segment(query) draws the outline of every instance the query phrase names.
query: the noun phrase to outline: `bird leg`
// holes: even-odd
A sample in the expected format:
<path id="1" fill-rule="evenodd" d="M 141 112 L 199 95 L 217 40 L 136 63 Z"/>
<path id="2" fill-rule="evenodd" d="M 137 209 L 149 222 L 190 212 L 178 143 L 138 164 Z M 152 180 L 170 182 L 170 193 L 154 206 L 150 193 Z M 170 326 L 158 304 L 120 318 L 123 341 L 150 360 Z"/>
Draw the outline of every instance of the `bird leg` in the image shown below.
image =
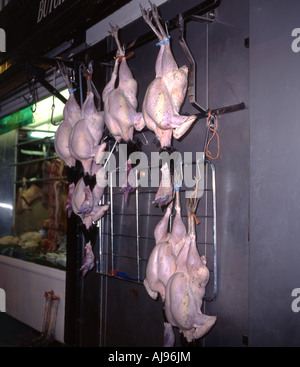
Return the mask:
<path id="1" fill-rule="evenodd" d="M 113 27 L 110 23 L 111 28 L 111 32 L 109 32 L 112 37 L 114 38 L 118 48 L 117 55 L 117 57 L 120 57 L 125 56 L 125 49 L 124 45 L 122 48 L 120 41 L 119 42 L 118 31 L 119 30 L 118 26 Z"/>
<path id="2" fill-rule="evenodd" d="M 147 10 L 142 7 L 140 3 L 141 12 L 143 17 L 145 21 L 153 31 L 155 33 L 161 43 L 164 40 L 163 35 L 157 30 L 152 21 L 152 17 L 150 11 L 150 9 L 147 9 Z"/>
<path id="3" fill-rule="evenodd" d="M 160 17 L 158 11 L 158 10 L 155 4 L 151 3 L 151 1 L 149 1 L 151 8 L 153 17 L 156 24 L 164 40 L 166 40 L 168 37 L 160 21 Z"/>

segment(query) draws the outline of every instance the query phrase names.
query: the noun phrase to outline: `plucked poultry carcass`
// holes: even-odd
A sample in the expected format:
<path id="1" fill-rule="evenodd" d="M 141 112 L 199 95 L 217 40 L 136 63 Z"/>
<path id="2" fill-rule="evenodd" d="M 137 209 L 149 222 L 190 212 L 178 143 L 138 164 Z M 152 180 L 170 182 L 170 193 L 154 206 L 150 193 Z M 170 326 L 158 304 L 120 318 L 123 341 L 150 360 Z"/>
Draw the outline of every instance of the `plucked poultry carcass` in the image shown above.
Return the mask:
<path id="1" fill-rule="evenodd" d="M 170 39 L 163 27 L 160 21 L 158 11 L 155 5 L 150 2 L 151 10 L 146 10 L 141 7 L 142 14 L 145 21 L 150 27 L 158 38 L 160 50 L 157 58 L 155 67 L 156 77 L 149 86 L 146 92 L 143 103 L 142 110 L 145 123 L 148 128 L 153 131 L 160 143 L 161 150 L 169 153 L 173 153 L 172 142 L 172 137 L 179 139 L 187 132 L 196 119 L 194 115 L 188 116 L 179 114 L 186 94 L 188 82 L 188 70 L 187 66 L 178 67 L 171 50 Z M 158 191 L 156 201 L 158 200 L 161 205 L 166 205 L 170 202 L 160 197 L 160 191 Z"/>
<path id="2" fill-rule="evenodd" d="M 147 127 L 154 132 L 160 143 L 162 149 L 171 147 L 172 141 L 172 137 L 178 139 L 186 133 L 196 119 L 194 115 L 190 116 L 180 115 L 180 110 L 186 94 L 188 82 L 188 70 L 187 66 L 178 67 L 171 50 L 170 39 L 160 22 L 158 11 L 155 5 L 150 2 L 151 10 L 146 10 L 141 7 L 142 14 L 145 21 L 150 27 L 159 39 L 160 50 L 157 59 L 155 69 L 156 73 L 156 77 L 147 89 L 142 108 L 144 120 Z M 151 21 L 153 16 L 155 24 Z"/>
<path id="3" fill-rule="evenodd" d="M 87 272 L 94 268 L 95 264 L 95 258 L 92 249 L 91 243 L 89 241 L 85 246 L 85 256 L 82 267 L 80 269 L 82 272 L 83 276 L 86 276 Z"/>
<path id="4" fill-rule="evenodd" d="M 176 213 L 171 232 L 168 232 L 169 221 L 172 210 L 173 203 L 169 204 L 165 214 L 156 227 L 154 233 L 156 244 L 149 258 L 146 271 L 146 277 L 144 281 L 145 288 L 150 296 L 155 299 L 160 295 L 163 301 L 165 300 L 165 290 L 167 283 L 170 278 L 176 271 L 176 258 L 186 239 L 187 232 L 181 217 L 181 212 L 179 192 L 178 190 L 176 193 L 176 202 L 175 207 Z"/>
<path id="5" fill-rule="evenodd" d="M 118 49 L 115 60 L 114 68 L 111 79 L 104 89 L 102 95 L 104 106 L 105 123 L 110 132 L 118 142 L 132 142 L 133 140 L 134 129 L 141 131 L 145 126 L 142 114 L 137 112 L 138 101 L 137 100 L 137 92 L 138 86 L 127 63 L 125 55 L 125 48 L 121 46 L 118 36 L 118 27 L 111 27 L 112 29 L 111 34 L 115 39 Z M 116 88 L 116 81 L 118 77 L 118 85 Z"/>
<path id="6" fill-rule="evenodd" d="M 87 229 L 91 227 L 93 222 L 96 222 L 100 220 L 105 214 L 109 208 L 109 205 L 100 205 L 100 201 L 103 195 L 104 189 L 106 185 L 106 182 L 107 178 L 106 174 L 101 171 L 102 166 L 97 165 L 99 166 L 94 165 L 93 167 L 93 171 L 92 171 L 96 176 L 96 184 L 92 190 L 93 204 L 91 212 L 90 212 L 86 214 L 84 219 L 84 223 Z"/>
<path id="7" fill-rule="evenodd" d="M 101 157 L 106 148 L 106 143 L 101 143 L 104 127 L 104 113 L 97 110 L 94 98 L 95 96 L 93 92 L 91 79 L 92 75 L 92 66 L 90 63 L 89 68 L 89 73 L 87 77 L 87 95 L 82 108 L 82 117 L 74 126 L 70 135 L 69 144 L 70 152 L 73 158 L 81 163 L 83 168 L 84 174 L 83 182 L 85 183 L 85 188 L 84 192 L 86 196 L 85 201 L 89 201 L 90 185 L 96 181 L 92 174 L 92 165 L 94 160 L 96 161 L 101 160 Z M 77 188 L 69 188 L 74 190 L 73 196 Z M 67 203 L 71 203 L 69 199 Z"/>
<path id="8" fill-rule="evenodd" d="M 174 197 L 173 193 L 174 191 L 173 187 L 172 180 L 168 163 L 166 163 L 168 162 L 164 163 L 161 169 L 162 177 L 160 183 L 160 185 L 155 197 L 154 203 L 161 207 L 171 202 L 172 201 Z"/>
<path id="9" fill-rule="evenodd" d="M 101 172 L 102 165 L 97 165 L 93 161 L 92 170 L 91 174 L 95 175 L 96 179 L 95 178 L 96 183 L 92 186 L 94 187 L 86 186 L 83 177 L 77 183 L 72 196 L 72 206 L 73 212 L 81 218 L 87 229 L 91 227 L 93 223 L 97 221 L 103 217 L 109 207 L 108 205 L 103 205 L 103 206 L 99 204 L 103 194 L 106 183 L 106 178 L 105 174 Z"/>
<path id="10" fill-rule="evenodd" d="M 118 27 L 111 26 L 111 34 L 114 38 L 117 45 L 118 49 L 115 59 L 114 69 L 110 80 L 103 91 L 102 96 L 104 104 L 104 113 L 106 126 L 117 142 L 127 144 L 128 156 L 135 151 L 141 151 L 141 145 L 138 140 L 134 141 L 134 130 L 141 131 L 145 125 L 142 113 L 137 112 L 138 101 L 137 100 L 137 94 L 138 86 L 127 63 L 125 52 L 125 48 L 121 46 L 118 36 Z M 124 192 L 124 200 L 127 201 L 128 194 L 134 191 L 135 185 L 132 186 L 127 180 L 132 168 L 129 160 L 126 164 L 126 178 L 122 188 Z M 115 85 L 118 78 L 118 86 Z"/>
<path id="11" fill-rule="evenodd" d="M 165 288 L 168 280 L 174 273 L 176 268 L 175 257 L 170 241 L 169 243 L 170 234 L 168 231 L 168 226 L 169 220 L 172 210 L 172 204 L 170 204 L 167 209 L 165 214 L 155 229 L 155 238 L 156 244 L 150 255 L 146 271 L 146 277 L 144 281 L 144 285 L 148 293 L 153 299 L 157 299 L 159 293 L 164 302 L 165 296 Z"/>
<path id="12" fill-rule="evenodd" d="M 196 339 L 203 337 L 214 325 L 217 317 L 204 315 L 201 311 L 205 290 L 209 280 L 209 271 L 206 265 L 207 263 L 205 255 L 200 257 L 197 249 L 196 242 L 195 220 L 194 218 L 196 205 L 193 204 L 193 199 L 188 199 L 187 206 L 187 211 L 189 220 L 188 241 L 185 242 L 176 259 L 176 271 L 169 279 L 166 287 L 165 310 L 165 314 L 169 324 L 165 324 L 165 331 L 164 338 L 166 343 L 174 340 L 174 333 L 170 325 L 179 328 L 189 343 Z M 172 345 L 164 344 L 170 346 Z"/>
<path id="13" fill-rule="evenodd" d="M 72 155 L 70 151 L 69 144 L 69 140 L 71 132 L 73 128 L 77 121 L 81 120 L 81 109 L 76 100 L 74 94 L 72 87 L 72 83 L 68 77 L 68 71 L 66 67 L 61 63 L 59 63 L 61 74 L 68 88 L 70 93 L 70 97 L 66 103 L 63 114 L 65 118 L 56 131 L 54 143 L 55 150 L 59 158 L 61 158 L 65 163 L 68 168 L 75 167 L 75 159 Z"/>
<path id="14" fill-rule="evenodd" d="M 72 213 L 71 206 L 68 204 L 71 202 L 75 184 L 74 183 L 77 179 L 78 174 L 78 169 L 76 166 L 76 160 L 73 156 L 70 150 L 69 145 L 69 141 L 72 130 L 74 126 L 81 118 L 81 109 L 76 100 L 74 94 L 74 89 L 72 88 L 72 84 L 68 76 L 68 71 L 64 64 L 58 61 L 59 68 L 62 76 L 68 88 L 70 95 L 68 100 L 65 105 L 63 114 L 65 118 L 58 128 L 55 135 L 54 146 L 56 152 L 59 158 L 63 160 L 65 164 L 65 170 L 68 177 L 70 183 L 69 188 L 68 196 L 66 204 L 66 208 L 69 217 Z"/>
<path id="15" fill-rule="evenodd" d="M 182 220 L 179 191 L 177 189 L 175 206 L 176 214 L 173 222 L 172 231 L 168 233 L 168 224 L 172 209 L 172 204 L 169 205 L 164 216 L 156 227 L 154 233 L 156 244 L 149 258 L 144 283 L 146 289 L 149 295 L 155 300 L 159 293 L 164 305 L 165 315 L 168 322 L 164 322 L 164 346 L 174 346 L 175 338 L 173 327 L 178 327 L 185 336 L 188 342 L 203 336 L 209 331 L 216 321 L 216 317 L 204 316 L 201 311 L 202 301 L 209 278 L 209 272 L 206 266 L 206 259 L 204 256 L 200 257 L 196 245 L 196 236 L 194 220 L 193 216 L 197 206 L 189 199 L 187 206 L 188 210 L 188 232 Z"/>
<path id="16" fill-rule="evenodd" d="M 93 160 L 99 160 L 99 156 L 103 153 L 106 147 L 106 143 L 100 144 L 103 135 L 104 123 L 104 113 L 97 110 L 94 99 L 94 94 L 92 90 L 91 78 L 92 74 L 92 68 L 90 64 L 89 69 L 90 73 L 87 78 L 87 95 L 82 108 L 82 117 L 74 126 L 70 135 L 69 144 L 70 152 L 73 158 L 81 162 L 82 164 L 85 175 L 91 175 L 92 165 Z"/>

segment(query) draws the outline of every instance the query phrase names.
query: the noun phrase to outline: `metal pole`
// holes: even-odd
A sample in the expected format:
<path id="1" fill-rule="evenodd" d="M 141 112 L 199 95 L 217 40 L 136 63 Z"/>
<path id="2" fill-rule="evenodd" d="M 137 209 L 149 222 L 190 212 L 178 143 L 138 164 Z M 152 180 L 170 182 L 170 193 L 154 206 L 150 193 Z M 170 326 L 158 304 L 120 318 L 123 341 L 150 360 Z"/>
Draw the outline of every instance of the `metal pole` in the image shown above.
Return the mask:
<path id="1" fill-rule="evenodd" d="M 139 231 L 139 198 L 138 179 L 138 172 L 136 169 L 136 178 L 135 176 L 136 182 L 136 239 L 137 257 L 137 279 L 140 280 L 140 247 L 139 238 L 140 240 Z"/>
<path id="2" fill-rule="evenodd" d="M 211 163 L 212 175 L 212 181 L 213 201 L 213 215 L 214 219 L 213 220 L 213 224 L 214 250 L 214 293 L 213 300 L 216 298 L 217 294 L 217 208 L 216 187 L 216 172 L 214 164 Z"/>
<path id="3" fill-rule="evenodd" d="M 79 81 L 80 97 L 80 105 L 82 108 L 83 102 L 83 97 L 82 82 L 82 73 L 81 64 L 79 67 Z"/>
<path id="4" fill-rule="evenodd" d="M 110 211 L 111 209 L 110 217 L 111 235 L 111 268 L 112 274 L 113 276 L 114 266 L 114 234 L 113 215 L 113 176 L 112 178 L 113 173 L 111 171 L 110 176 Z"/>
<path id="5" fill-rule="evenodd" d="M 98 269 L 97 269 L 99 273 L 103 273 L 103 247 L 102 230 L 102 218 L 101 218 L 98 223 L 99 239 L 99 264 Z M 101 203 L 102 205 L 102 200 Z"/>
<path id="6" fill-rule="evenodd" d="M 15 166 L 19 166 L 35 163 L 44 161 L 48 160 L 52 160 L 60 157 L 57 156 L 52 156 L 50 157 L 38 159 L 27 161 L 22 162 L 10 165 L 10 167 Z"/>

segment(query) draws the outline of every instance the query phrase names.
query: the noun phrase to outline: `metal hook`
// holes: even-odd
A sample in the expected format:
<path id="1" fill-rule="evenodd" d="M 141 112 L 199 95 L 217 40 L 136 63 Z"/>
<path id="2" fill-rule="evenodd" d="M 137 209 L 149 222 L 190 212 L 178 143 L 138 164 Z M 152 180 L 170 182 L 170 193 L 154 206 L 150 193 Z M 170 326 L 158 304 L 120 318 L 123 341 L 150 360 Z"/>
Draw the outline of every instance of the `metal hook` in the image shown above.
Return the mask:
<path id="1" fill-rule="evenodd" d="M 175 166 L 174 168 L 174 187 L 180 188 L 182 185 L 184 176 L 183 175 L 183 164 L 182 160 L 176 165 L 179 166 L 180 164 L 180 172 L 179 175 Z"/>
<path id="2" fill-rule="evenodd" d="M 142 144 L 144 145 L 149 145 L 149 142 L 146 137 L 144 133 L 142 132 L 140 133 L 143 135 L 145 142 L 145 143 Z"/>
<path id="3" fill-rule="evenodd" d="M 190 101 L 191 104 L 202 113 L 207 114 L 207 110 L 202 107 L 197 103 L 195 99 L 196 91 L 196 63 L 194 58 L 184 38 L 185 29 L 185 25 L 184 20 L 182 14 L 178 14 L 178 28 L 179 42 L 188 60 L 190 65 L 189 69 L 189 82 L 188 93 Z"/>
<path id="4" fill-rule="evenodd" d="M 209 122 L 209 127 L 212 129 L 214 129 L 216 121 L 216 117 L 215 114 L 211 114 L 209 118 L 208 124 Z"/>
<path id="5" fill-rule="evenodd" d="M 107 165 L 115 149 L 117 144 L 119 143 L 116 141 L 107 159 L 105 163 L 103 168 L 105 168 Z"/>

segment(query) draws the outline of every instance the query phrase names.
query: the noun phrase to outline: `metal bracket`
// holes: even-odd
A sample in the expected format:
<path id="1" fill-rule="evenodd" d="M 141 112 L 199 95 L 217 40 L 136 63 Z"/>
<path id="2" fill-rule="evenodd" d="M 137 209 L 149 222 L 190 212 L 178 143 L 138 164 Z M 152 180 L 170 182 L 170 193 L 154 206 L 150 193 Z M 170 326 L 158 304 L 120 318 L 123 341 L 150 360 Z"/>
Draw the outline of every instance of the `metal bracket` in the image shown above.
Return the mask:
<path id="1" fill-rule="evenodd" d="M 196 19 L 191 19 L 195 16 L 198 21 L 203 21 L 201 16 L 208 13 L 213 15 L 213 11 L 220 6 L 222 0 L 204 0 L 204 1 L 184 12 L 182 14 L 183 19 L 187 22 Z M 151 41 L 157 39 L 153 31 L 150 31 L 136 38 L 132 41 L 128 41 L 128 45 L 127 50 L 132 50 L 137 49 L 142 46 L 149 43 Z M 110 67 L 110 63 L 113 59 L 118 49 L 115 49 L 102 56 L 102 57 L 99 63 L 101 65 Z M 174 18 L 170 19 L 165 22 L 167 25 L 169 33 L 174 30 L 178 27 L 178 18 L 176 15 Z M 208 19 L 209 23 L 210 21 L 209 17 Z"/>
<path id="2" fill-rule="evenodd" d="M 184 37 L 185 29 L 185 21 L 183 16 L 180 13 L 178 16 L 178 26 L 179 42 L 189 62 L 189 79 L 188 94 L 191 105 L 200 111 L 200 114 L 196 114 L 199 119 L 208 117 L 209 110 L 207 110 L 198 104 L 195 99 L 196 93 L 196 63 L 194 58 L 186 42 Z M 221 115 L 234 112 L 245 109 L 246 107 L 244 102 L 238 104 L 220 108 L 215 109 L 211 111 L 211 115 Z M 214 12 L 210 12 L 210 18 L 206 18 L 195 15 L 191 15 L 188 20 L 202 21 L 200 22 L 211 23 L 215 22 L 215 17 Z"/>
<path id="3" fill-rule="evenodd" d="M 65 104 L 67 101 L 67 99 L 61 95 L 61 93 L 55 88 L 47 81 L 46 81 L 44 77 L 44 73 L 41 69 L 30 64 L 26 64 L 26 70 L 30 73 L 40 82 L 42 86 L 46 88 L 49 92 L 60 100 Z"/>
<path id="4" fill-rule="evenodd" d="M 195 99 L 196 91 L 196 63 L 194 58 L 184 38 L 185 26 L 184 20 L 182 14 L 178 14 L 178 24 L 179 42 L 190 64 L 189 73 L 188 95 L 190 100 L 190 103 L 197 109 L 202 113 L 205 114 L 207 113 L 206 109 L 205 109 L 198 104 Z"/>
<path id="5" fill-rule="evenodd" d="M 189 19 L 193 21 L 195 21 L 205 23 L 207 24 L 215 22 L 215 12 L 213 11 L 212 10 L 209 14 L 209 18 L 204 17 L 196 15 L 192 15 Z"/>

